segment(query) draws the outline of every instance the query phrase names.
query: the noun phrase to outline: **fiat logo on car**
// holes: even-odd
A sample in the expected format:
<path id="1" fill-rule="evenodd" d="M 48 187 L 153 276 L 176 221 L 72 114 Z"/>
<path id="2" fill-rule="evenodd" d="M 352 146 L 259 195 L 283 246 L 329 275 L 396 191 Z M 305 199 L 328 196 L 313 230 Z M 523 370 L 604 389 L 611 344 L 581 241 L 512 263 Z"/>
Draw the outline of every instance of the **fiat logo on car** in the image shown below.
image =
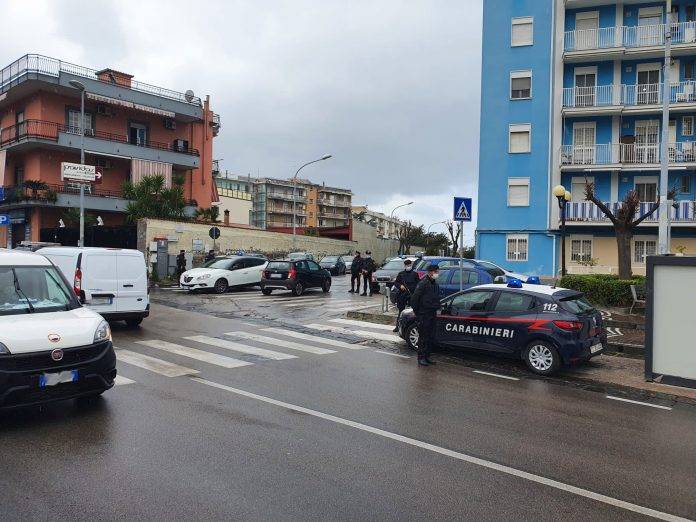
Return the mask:
<path id="1" fill-rule="evenodd" d="M 56 343 L 60 341 L 61 340 L 61 336 L 57 334 L 52 333 L 48 335 L 48 340 L 53 343 Z"/>
<path id="2" fill-rule="evenodd" d="M 51 359 L 57 362 L 62 360 L 64 356 L 64 353 L 62 349 L 56 349 L 51 352 Z"/>

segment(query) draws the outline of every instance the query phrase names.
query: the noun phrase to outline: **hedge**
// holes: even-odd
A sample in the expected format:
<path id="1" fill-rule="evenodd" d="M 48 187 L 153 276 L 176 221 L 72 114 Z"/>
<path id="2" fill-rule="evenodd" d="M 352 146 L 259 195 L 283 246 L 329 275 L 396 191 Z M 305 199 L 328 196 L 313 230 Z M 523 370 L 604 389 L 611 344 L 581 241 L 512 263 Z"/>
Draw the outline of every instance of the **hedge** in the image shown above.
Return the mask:
<path id="1" fill-rule="evenodd" d="M 632 297 L 630 289 L 630 285 L 645 285 L 645 278 L 642 276 L 634 276 L 629 280 L 620 280 L 617 276 L 604 274 L 593 274 L 589 275 L 567 275 L 561 278 L 559 285 L 561 287 L 575 290 L 583 292 L 592 303 L 605 306 L 629 306 L 632 302 Z"/>

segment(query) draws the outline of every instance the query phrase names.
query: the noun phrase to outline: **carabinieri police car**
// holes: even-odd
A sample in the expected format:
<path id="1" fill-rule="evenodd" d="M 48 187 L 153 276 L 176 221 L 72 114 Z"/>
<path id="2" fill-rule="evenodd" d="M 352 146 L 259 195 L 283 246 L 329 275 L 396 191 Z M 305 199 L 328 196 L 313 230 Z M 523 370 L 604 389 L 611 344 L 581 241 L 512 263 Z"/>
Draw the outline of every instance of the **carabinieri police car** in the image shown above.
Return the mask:
<path id="1" fill-rule="evenodd" d="M 484 284 L 452 295 L 442 300 L 442 306 L 437 315 L 436 342 L 440 346 L 470 348 L 500 353 L 522 358 L 532 372 L 544 375 L 552 374 L 563 365 L 568 365 L 588 360 L 601 353 L 606 348 L 607 338 L 601 314 L 577 291 L 536 284 L 525 284 L 514 278 L 507 285 L 497 284 Z M 410 348 L 417 349 L 419 340 L 418 324 L 413 311 L 403 313 L 398 325 L 399 335 L 405 339 Z"/>

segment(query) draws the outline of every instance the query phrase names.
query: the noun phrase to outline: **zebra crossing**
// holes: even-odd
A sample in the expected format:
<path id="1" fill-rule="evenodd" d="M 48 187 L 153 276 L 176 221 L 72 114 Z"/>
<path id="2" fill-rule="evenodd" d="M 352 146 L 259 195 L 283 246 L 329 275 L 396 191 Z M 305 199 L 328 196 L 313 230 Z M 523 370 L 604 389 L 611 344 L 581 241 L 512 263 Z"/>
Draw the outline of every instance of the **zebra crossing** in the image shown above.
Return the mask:
<path id="1" fill-rule="evenodd" d="M 281 327 L 259 327 L 257 331 L 229 331 L 218 336 L 206 335 L 196 335 L 186 336 L 173 342 L 165 339 L 148 339 L 135 341 L 135 344 L 151 350 L 146 354 L 116 346 L 116 354 L 119 365 L 119 375 L 114 384 L 121 386 L 136 383 L 133 375 L 128 375 L 128 368 L 133 367 L 168 378 L 197 376 L 203 372 L 208 365 L 229 370 L 270 362 L 280 362 L 307 356 L 328 356 L 342 352 L 364 350 L 369 347 L 359 343 L 369 340 L 395 341 L 399 339 L 394 335 L 384 333 L 385 325 L 356 321 L 333 319 L 326 324 L 297 325 L 298 330 Z M 352 342 L 336 339 L 321 334 L 339 333 L 356 339 Z M 210 348 L 224 350 L 225 355 L 209 351 Z M 348 329 L 337 325 L 362 327 Z M 173 355 L 177 362 L 166 359 Z M 306 334 L 307 330 L 317 332 Z"/>

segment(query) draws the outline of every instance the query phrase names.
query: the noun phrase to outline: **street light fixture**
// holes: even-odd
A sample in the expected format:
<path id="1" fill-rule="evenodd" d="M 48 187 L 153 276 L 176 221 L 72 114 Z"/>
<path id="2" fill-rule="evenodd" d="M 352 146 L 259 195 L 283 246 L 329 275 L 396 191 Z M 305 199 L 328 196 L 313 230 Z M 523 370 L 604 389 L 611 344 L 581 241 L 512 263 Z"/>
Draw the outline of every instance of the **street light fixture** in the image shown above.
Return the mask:
<path id="1" fill-rule="evenodd" d="M 410 202 L 399 205 L 392 210 L 390 214 L 390 218 L 393 218 L 394 212 L 399 208 L 406 206 L 412 205 L 415 202 L 411 201 Z"/>
<path id="2" fill-rule="evenodd" d="M 293 217 L 292 225 L 293 237 L 292 241 L 293 251 L 296 247 L 296 180 L 299 173 L 303 168 L 311 164 L 330 159 L 333 155 L 327 154 L 318 159 L 308 162 L 299 167 L 296 172 L 292 179 L 293 187 L 292 195 L 293 205 L 293 209 L 292 213 Z"/>
<path id="3" fill-rule="evenodd" d="M 85 127 L 84 123 L 85 113 L 85 92 L 86 88 L 84 84 L 76 80 L 72 80 L 68 82 L 72 87 L 79 90 L 81 95 L 81 114 L 79 127 L 80 137 L 80 164 L 85 165 L 85 156 L 84 139 Z M 84 230 L 85 226 L 84 209 L 84 184 L 80 182 L 80 226 L 78 247 L 84 247 Z"/>
<path id="4" fill-rule="evenodd" d="M 571 201 L 572 197 L 571 193 L 565 189 L 564 185 L 556 185 L 553 190 L 553 194 L 557 199 L 559 207 L 561 219 L 561 243 L 562 253 L 561 276 L 566 276 L 566 255 L 565 236 L 566 214 L 566 203 Z"/>

